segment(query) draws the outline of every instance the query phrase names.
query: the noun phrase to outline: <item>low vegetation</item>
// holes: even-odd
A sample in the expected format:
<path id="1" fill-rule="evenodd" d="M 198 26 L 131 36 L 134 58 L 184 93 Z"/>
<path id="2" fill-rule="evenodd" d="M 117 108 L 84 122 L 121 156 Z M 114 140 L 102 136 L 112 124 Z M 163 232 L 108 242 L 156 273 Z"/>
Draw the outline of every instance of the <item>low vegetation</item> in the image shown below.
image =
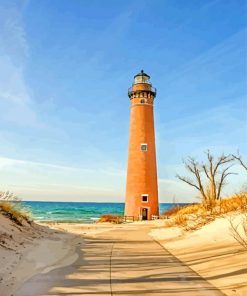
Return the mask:
<path id="1" fill-rule="evenodd" d="M 115 224 L 120 224 L 124 221 L 121 219 L 124 219 L 120 216 L 111 214 L 104 214 L 106 215 L 102 215 L 97 221 L 97 223 L 102 223 L 107 222 Z"/>
<path id="2" fill-rule="evenodd" d="M 182 227 L 186 230 L 194 230 L 212 221 L 217 217 L 222 216 L 227 213 L 236 212 L 243 213 L 247 212 L 247 192 L 242 192 L 235 195 L 215 202 L 214 205 L 210 204 L 210 206 L 203 203 L 200 203 L 182 206 L 174 206 L 173 208 L 169 209 L 162 214 L 163 217 L 169 218 L 166 223 L 166 227 L 178 226 Z"/>
<path id="3" fill-rule="evenodd" d="M 21 226 L 24 222 L 31 223 L 31 218 L 30 214 L 27 209 L 23 206 L 22 202 L 12 193 L 8 192 L 0 192 L 0 212 L 4 215 L 11 219 L 12 221 Z"/>
<path id="4" fill-rule="evenodd" d="M 163 218 L 167 218 L 175 214 L 183 207 L 186 207 L 184 206 L 176 205 L 175 203 L 175 205 L 163 212 L 160 216 L 160 218 L 165 219 Z"/>

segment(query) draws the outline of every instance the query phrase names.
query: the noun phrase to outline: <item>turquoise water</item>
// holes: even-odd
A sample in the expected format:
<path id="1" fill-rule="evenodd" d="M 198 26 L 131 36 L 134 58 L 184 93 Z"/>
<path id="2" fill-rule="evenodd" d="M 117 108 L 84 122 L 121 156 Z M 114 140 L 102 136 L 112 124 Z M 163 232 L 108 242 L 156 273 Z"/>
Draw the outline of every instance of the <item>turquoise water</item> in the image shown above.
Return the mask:
<path id="1" fill-rule="evenodd" d="M 27 201 L 22 203 L 31 211 L 33 219 L 37 221 L 46 221 L 67 222 L 88 223 L 92 223 L 99 218 L 102 214 L 112 214 L 123 215 L 124 211 L 124 203 L 104 203 L 82 202 L 43 202 Z M 160 213 L 174 205 L 170 203 L 160 203 Z"/>

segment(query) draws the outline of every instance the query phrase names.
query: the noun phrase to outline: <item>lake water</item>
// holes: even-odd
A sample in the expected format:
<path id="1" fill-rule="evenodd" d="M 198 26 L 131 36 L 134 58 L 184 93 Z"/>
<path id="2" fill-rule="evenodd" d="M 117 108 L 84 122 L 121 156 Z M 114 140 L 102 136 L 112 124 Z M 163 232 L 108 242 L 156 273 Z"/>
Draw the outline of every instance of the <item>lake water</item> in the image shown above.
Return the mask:
<path id="1" fill-rule="evenodd" d="M 124 211 L 124 203 L 105 203 L 83 202 L 46 202 L 28 201 L 23 202 L 24 206 L 28 208 L 32 214 L 32 218 L 37 221 L 46 221 L 63 222 L 92 223 L 99 218 L 102 214 L 112 214 L 123 215 Z M 171 203 L 160 203 L 160 213 L 175 205 Z"/>

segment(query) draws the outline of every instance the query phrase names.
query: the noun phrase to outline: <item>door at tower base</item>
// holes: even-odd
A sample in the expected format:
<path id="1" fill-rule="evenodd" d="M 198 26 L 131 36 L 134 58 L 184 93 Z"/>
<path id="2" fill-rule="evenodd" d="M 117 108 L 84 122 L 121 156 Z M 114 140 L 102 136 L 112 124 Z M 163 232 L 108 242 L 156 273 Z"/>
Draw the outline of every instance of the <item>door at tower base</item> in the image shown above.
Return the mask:
<path id="1" fill-rule="evenodd" d="M 148 209 L 146 208 L 142 208 L 142 220 L 148 220 Z"/>
<path id="2" fill-rule="evenodd" d="M 134 82 L 128 92 L 128 95 L 130 99 L 130 128 L 129 143 L 128 158 L 127 179 L 126 188 L 125 211 L 125 215 L 135 219 L 148 220 L 152 219 L 152 216 L 159 216 L 159 210 L 156 159 L 155 139 L 154 118 L 154 99 L 156 95 L 156 91 L 152 86 L 149 80 L 151 78 L 142 71 L 134 77 Z"/>

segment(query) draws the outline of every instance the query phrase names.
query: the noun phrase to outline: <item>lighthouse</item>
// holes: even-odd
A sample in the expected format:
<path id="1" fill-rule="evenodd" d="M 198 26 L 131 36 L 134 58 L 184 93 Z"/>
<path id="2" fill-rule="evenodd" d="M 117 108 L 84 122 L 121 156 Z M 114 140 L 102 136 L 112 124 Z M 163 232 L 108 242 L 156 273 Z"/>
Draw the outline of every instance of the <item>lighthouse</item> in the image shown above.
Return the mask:
<path id="1" fill-rule="evenodd" d="M 155 141 L 154 116 L 154 100 L 156 96 L 156 89 L 152 87 L 149 76 L 142 70 L 141 72 L 134 76 L 134 82 L 127 92 L 130 99 L 130 128 L 129 143 L 128 158 L 127 179 L 125 205 L 125 216 L 134 217 L 134 219 L 149 220 L 154 216 L 159 216 L 159 210 L 157 176 L 156 154 Z"/>

